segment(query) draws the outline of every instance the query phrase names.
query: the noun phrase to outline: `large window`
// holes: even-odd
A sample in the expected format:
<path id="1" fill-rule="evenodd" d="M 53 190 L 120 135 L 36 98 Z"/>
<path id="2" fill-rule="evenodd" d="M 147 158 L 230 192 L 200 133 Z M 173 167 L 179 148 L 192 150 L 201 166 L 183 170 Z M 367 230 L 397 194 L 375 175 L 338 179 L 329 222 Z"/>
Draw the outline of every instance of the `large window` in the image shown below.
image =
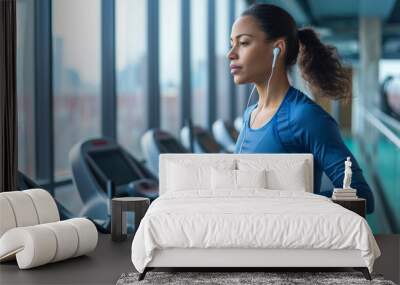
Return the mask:
<path id="1" fill-rule="evenodd" d="M 35 176 L 35 155 L 34 102 L 34 92 L 35 88 L 34 75 L 34 2 L 30 0 L 18 0 L 16 8 L 17 24 L 17 86 L 18 130 L 18 168 L 23 172 L 34 179 Z"/>
<path id="2" fill-rule="evenodd" d="M 229 93 L 229 88 L 231 77 L 229 70 L 229 62 L 227 55 L 229 48 L 229 43 L 231 28 L 228 24 L 229 12 L 229 0 L 217 0 L 216 3 L 216 15 L 218 15 L 216 18 L 216 60 L 217 82 L 216 80 L 217 88 L 217 119 L 221 118 L 225 120 L 230 120 L 230 105 L 229 103 L 232 98 L 229 97 L 234 95 Z"/>
<path id="3" fill-rule="evenodd" d="M 180 18 L 181 0 L 160 0 L 160 45 L 159 49 L 160 53 L 160 80 L 161 102 L 161 128 L 179 137 L 180 123 L 180 102 L 179 97 L 181 68 L 181 36 L 180 38 L 181 23 Z"/>
<path id="4" fill-rule="evenodd" d="M 237 114 L 238 116 L 242 116 L 246 105 L 247 104 L 248 96 L 251 94 L 248 94 L 248 88 L 249 90 L 248 84 L 242 84 L 237 86 L 237 95 L 236 106 Z M 247 7 L 246 1 L 244 0 L 236 0 L 235 2 L 235 6 L 236 18 L 238 18 L 241 14 Z M 258 98 L 257 94 L 253 94 L 253 101 L 255 99 L 254 98 Z M 256 93 L 256 89 L 254 92 Z"/>
<path id="5" fill-rule="evenodd" d="M 146 0 L 116 0 L 116 54 L 117 76 L 117 133 L 119 142 L 138 158 L 142 158 L 140 143 L 141 137 L 146 130 L 147 122 L 146 85 L 147 79 L 147 59 L 146 46 L 147 16 Z"/>
<path id="6" fill-rule="evenodd" d="M 207 48 L 207 22 L 208 18 L 207 7 L 207 1 L 203 0 L 191 0 L 191 10 L 190 14 L 191 20 L 191 66 L 191 81 L 192 87 L 191 96 L 192 118 L 193 124 L 207 127 Z"/>
<path id="7" fill-rule="evenodd" d="M 82 140 L 100 135 L 101 111 L 101 11 L 101 0 L 54 0 L 52 4 L 53 50 L 53 75 L 54 141 L 55 177 L 70 176 L 70 170 L 68 158 L 69 151 L 73 145 Z"/>

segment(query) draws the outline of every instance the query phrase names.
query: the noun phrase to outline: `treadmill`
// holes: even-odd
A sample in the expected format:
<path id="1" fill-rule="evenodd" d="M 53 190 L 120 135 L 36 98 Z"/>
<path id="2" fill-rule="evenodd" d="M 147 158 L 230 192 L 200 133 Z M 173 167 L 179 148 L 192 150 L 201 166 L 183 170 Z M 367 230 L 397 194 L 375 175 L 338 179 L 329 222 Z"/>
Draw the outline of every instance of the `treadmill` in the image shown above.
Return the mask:
<path id="1" fill-rule="evenodd" d="M 186 148 L 193 149 L 193 153 L 230 153 L 224 147 L 220 145 L 208 131 L 198 126 L 193 126 L 191 130 L 190 126 L 186 126 L 181 129 L 181 140 L 183 144 Z"/>
<path id="2" fill-rule="evenodd" d="M 237 130 L 232 125 L 225 121 L 221 119 L 214 122 L 212 127 L 213 135 L 218 143 L 221 144 L 224 148 L 230 152 L 234 152 L 235 148 L 235 146 L 238 136 L 239 135 Z"/>
<path id="3" fill-rule="evenodd" d="M 185 148 L 174 136 L 167 132 L 156 128 L 148 130 L 142 137 L 141 142 L 142 151 L 145 157 L 147 165 L 154 175 L 158 176 L 159 170 L 159 155 L 162 153 L 189 153 L 188 149 Z"/>
<path id="4" fill-rule="evenodd" d="M 84 216 L 88 217 L 96 222 L 105 233 L 110 231 L 110 219 L 111 211 L 110 206 L 112 197 L 144 197 L 148 198 L 152 201 L 158 197 L 158 179 L 143 165 L 138 161 L 123 148 L 113 140 L 105 138 L 96 138 L 77 143 L 71 150 L 69 154 L 69 158 L 73 177 L 74 184 L 84 204 L 84 206 L 79 216 Z"/>
<path id="5" fill-rule="evenodd" d="M 234 120 L 234 127 L 238 133 L 239 132 L 240 132 L 243 126 L 243 117 L 240 116 L 238 117 Z"/>

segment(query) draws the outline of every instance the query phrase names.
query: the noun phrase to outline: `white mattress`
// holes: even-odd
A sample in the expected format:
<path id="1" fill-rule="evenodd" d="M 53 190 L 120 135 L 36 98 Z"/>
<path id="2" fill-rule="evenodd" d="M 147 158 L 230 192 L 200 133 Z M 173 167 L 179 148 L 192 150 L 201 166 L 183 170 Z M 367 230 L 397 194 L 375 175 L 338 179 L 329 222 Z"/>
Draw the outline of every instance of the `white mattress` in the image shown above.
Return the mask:
<path id="1" fill-rule="evenodd" d="M 379 248 L 365 219 L 319 195 L 297 191 L 288 191 L 250 189 L 241 191 L 213 193 L 199 195 L 197 191 L 172 192 L 164 194 L 153 202 L 142 221 L 135 235 L 132 246 L 132 261 L 137 271 L 142 272 L 153 258 L 156 249 L 182 248 L 215 249 L 227 248 L 264 249 L 308 249 L 359 250 L 362 258 L 371 272 L 374 261 L 380 254 Z"/>

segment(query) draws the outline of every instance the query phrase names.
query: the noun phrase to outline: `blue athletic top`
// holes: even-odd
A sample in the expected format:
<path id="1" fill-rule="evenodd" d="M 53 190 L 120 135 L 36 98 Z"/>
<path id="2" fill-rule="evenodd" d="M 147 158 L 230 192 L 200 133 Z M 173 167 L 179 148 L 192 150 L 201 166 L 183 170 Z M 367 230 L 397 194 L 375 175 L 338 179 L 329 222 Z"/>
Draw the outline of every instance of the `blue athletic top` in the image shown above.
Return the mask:
<path id="1" fill-rule="evenodd" d="M 239 153 L 244 135 L 245 139 L 243 143 L 241 153 L 312 153 L 314 158 L 314 193 L 330 197 L 332 194 L 333 189 L 320 192 L 321 180 L 323 170 L 330 179 L 335 187 L 341 188 L 343 184 L 344 172 L 344 162 L 349 155 L 351 157 L 352 165 L 352 178 L 351 187 L 357 189 L 357 196 L 367 199 L 367 213 L 374 212 L 374 201 L 371 189 L 364 179 L 362 172 L 356 160 L 342 140 L 337 122 L 321 107 L 296 88 L 291 86 L 277 110 L 273 116 L 266 124 L 259 128 L 255 129 L 250 128 L 250 114 L 256 108 L 256 104 L 250 106 L 245 110 L 243 118 L 244 124 L 236 143 L 235 153 Z"/>

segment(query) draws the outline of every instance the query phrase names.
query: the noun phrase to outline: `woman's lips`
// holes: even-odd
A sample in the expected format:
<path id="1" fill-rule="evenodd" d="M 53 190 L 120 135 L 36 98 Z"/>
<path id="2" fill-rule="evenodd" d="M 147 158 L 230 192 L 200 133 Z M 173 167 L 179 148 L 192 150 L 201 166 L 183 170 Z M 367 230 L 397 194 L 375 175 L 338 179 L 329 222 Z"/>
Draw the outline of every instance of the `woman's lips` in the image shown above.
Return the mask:
<path id="1" fill-rule="evenodd" d="M 231 69 L 231 74 L 238 74 L 236 73 L 240 72 L 241 67 L 237 66 L 232 66 Z"/>

